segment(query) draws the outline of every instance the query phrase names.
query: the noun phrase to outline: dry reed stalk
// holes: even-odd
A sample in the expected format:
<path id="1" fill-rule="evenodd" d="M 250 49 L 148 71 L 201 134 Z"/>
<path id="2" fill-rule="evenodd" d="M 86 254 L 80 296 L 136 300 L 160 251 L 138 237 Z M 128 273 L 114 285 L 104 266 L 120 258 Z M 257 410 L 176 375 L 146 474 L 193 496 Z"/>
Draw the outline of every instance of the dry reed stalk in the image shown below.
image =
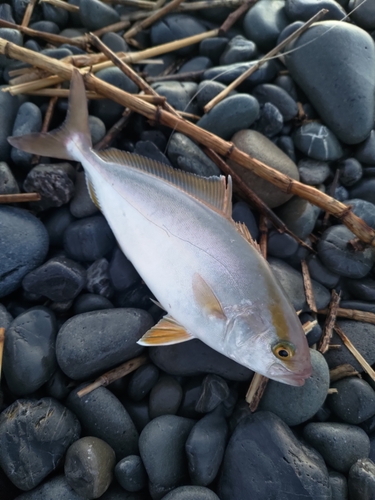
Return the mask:
<path id="1" fill-rule="evenodd" d="M 301 264 L 303 281 L 306 298 L 307 303 L 310 309 L 313 313 L 316 313 L 317 311 L 316 303 L 312 286 L 311 278 L 307 264 L 305 260 L 301 260 Z"/>
<path id="2" fill-rule="evenodd" d="M 309 321 L 303 324 L 302 327 L 304 331 L 305 335 L 307 335 L 317 324 L 318 323 L 317 320 L 312 320 L 314 321 Z"/>
<path id="3" fill-rule="evenodd" d="M 97 30 L 92 33 L 100 38 L 103 34 L 110 32 L 115 32 L 120 31 L 129 27 L 130 23 L 131 22 L 127 20 L 123 20 L 116 23 L 107 26 Z"/>
<path id="4" fill-rule="evenodd" d="M 112 142 L 128 123 L 133 111 L 126 109 L 124 112 L 122 117 L 111 127 L 103 138 L 97 143 L 93 146 L 96 150 L 100 150 L 108 148 Z"/>
<path id="5" fill-rule="evenodd" d="M 337 311 L 340 300 L 340 295 L 336 293 L 336 291 L 332 289 L 331 298 L 328 310 L 329 311 L 326 318 L 321 338 L 318 344 L 318 350 L 323 354 L 328 351 L 336 319 Z"/>
<path id="6" fill-rule="evenodd" d="M 1 380 L 2 371 L 3 357 L 4 346 L 5 334 L 5 329 L 4 327 L 0 327 L 0 382 Z"/>
<path id="7" fill-rule="evenodd" d="M 227 18 L 222 24 L 220 28 L 220 34 L 221 36 L 227 32 L 240 18 L 240 17 L 248 11 L 258 0 L 247 0 L 241 4 L 234 12 L 231 12 Z"/>
<path id="8" fill-rule="evenodd" d="M 233 144 L 222 139 L 190 122 L 185 120 L 174 114 L 141 100 L 138 96 L 127 93 L 97 78 L 91 73 L 84 73 L 88 70 L 83 68 L 79 71 L 83 74 L 87 88 L 101 94 L 144 116 L 148 119 L 169 127 L 188 136 L 213 150 L 224 157 L 232 160 L 280 188 L 284 192 L 297 195 L 322 209 L 327 210 L 344 224 L 361 240 L 365 243 L 375 246 L 375 231 L 352 212 L 351 208 L 310 186 L 301 183 L 277 171 L 240 150 Z M 12 58 L 24 61 L 57 74 L 58 82 L 70 79 L 74 67 L 68 64 L 18 46 L 0 38 L 0 53 Z M 214 36 L 215 31 L 201 35 Z M 160 45 L 154 49 L 147 49 L 147 52 L 151 50 L 160 49 Z M 56 77 L 50 77 L 52 81 Z M 190 37 L 190 41 L 195 37 Z"/>
<path id="9" fill-rule="evenodd" d="M 30 1 L 27 6 L 22 20 L 21 25 L 23 27 L 27 27 L 29 23 L 35 6 L 38 0 L 30 0 Z"/>
<path id="10" fill-rule="evenodd" d="M 40 3 L 47 3 L 59 8 L 66 10 L 70 12 L 77 13 L 80 11 L 79 6 L 71 4 L 70 5 L 67 1 L 59 0 L 39 0 Z"/>
<path id="11" fill-rule="evenodd" d="M 250 410 L 251 412 L 255 412 L 257 410 L 258 406 L 267 386 L 268 382 L 268 378 L 258 373 L 254 373 L 254 375 L 252 379 L 248 390 L 245 398 L 247 403 L 249 404 Z"/>
<path id="12" fill-rule="evenodd" d="M 25 202 L 38 201 L 42 198 L 41 197 L 39 193 L 18 193 L 16 194 L 0 194 L 0 204 L 17 203 Z"/>
<path id="13" fill-rule="evenodd" d="M 370 323 L 371 324 L 375 324 L 375 313 L 364 311 L 352 309 L 338 308 L 337 311 L 337 317 L 343 318 Z M 328 314 L 328 309 L 318 310 L 318 314 Z"/>
<path id="14" fill-rule="evenodd" d="M 69 89 L 56 89 L 53 88 L 49 89 L 43 89 L 26 93 L 29 95 L 49 97 L 68 98 L 69 94 Z M 140 95 L 139 96 L 140 99 L 153 104 L 157 106 L 163 105 L 166 100 L 166 98 L 162 96 Z M 87 99 L 97 100 L 106 99 L 104 95 L 91 91 L 86 92 Z"/>
<path id="15" fill-rule="evenodd" d="M 104 4 L 105 3 L 108 3 L 116 5 L 123 5 L 133 7 L 140 9 L 150 10 L 154 10 L 155 6 L 155 2 L 146 0 L 102 0 Z"/>
<path id="16" fill-rule="evenodd" d="M 339 393 L 337 392 L 339 391 L 335 388 L 329 388 L 327 392 L 328 395 L 333 394 Z"/>
<path id="17" fill-rule="evenodd" d="M 291 42 L 297 38 L 315 22 L 329 11 L 326 9 L 322 9 L 302 26 L 290 35 L 265 55 L 255 64 L 247 70 L 230 84 L 221 92 L 210 101 L 204 108 L 205 113 L 209 112 L 212 108 L 222 100 L 233 90 L 238 87 L 241 83 L 258 69 L 268 60 L 273 57 Z"/>
<path id="18" fill-rule="evenodd" d="M 360 378 L 362 378 L 361 377 L 358 371 L 351 365 L 347 363 L 338 366 L 330 371 L 330 382 L 332 383 L 347 377 L 356 376 Z"/>

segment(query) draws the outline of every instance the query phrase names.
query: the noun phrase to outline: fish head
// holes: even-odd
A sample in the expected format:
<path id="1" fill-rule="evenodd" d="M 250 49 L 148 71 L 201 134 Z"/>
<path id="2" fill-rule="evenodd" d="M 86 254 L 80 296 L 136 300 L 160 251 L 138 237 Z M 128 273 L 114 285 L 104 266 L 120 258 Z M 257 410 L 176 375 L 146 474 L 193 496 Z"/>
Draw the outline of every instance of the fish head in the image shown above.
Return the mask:
<path id="1" fill-rule="evenodd" d="M 302 386 L 312 371 L 309 347 L 301 324 L 295 311 L 287 301 L 285 310 L 282 303 L 275 304 L 256 311 L 250 306 L 234 311 L 227 323 L 224 345 L 225 354 L 237 362 L 271 379 L 293 386 Z"/>

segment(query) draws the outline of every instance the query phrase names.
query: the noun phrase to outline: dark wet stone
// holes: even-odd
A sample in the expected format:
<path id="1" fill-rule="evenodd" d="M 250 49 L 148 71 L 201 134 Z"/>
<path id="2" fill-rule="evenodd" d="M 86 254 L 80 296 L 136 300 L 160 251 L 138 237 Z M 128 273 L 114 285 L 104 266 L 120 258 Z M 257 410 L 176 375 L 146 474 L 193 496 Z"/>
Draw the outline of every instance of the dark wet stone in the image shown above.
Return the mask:
<path id="1" fill-rule="evenodd" d="M 325 230 L 318 244 L 318 256 L 326 267 L 330 270 L 341 276 L 357 279 L 364 277 L 370 272 L 371 268 L 375 261 L 375 251 L 371 248 L 355 251 L 348 243 L 356 237 L 345 225 L 336 225 Z"/>
<path id="2" fill-rule="evenodd" d="M 122 399 L 123 403 L 126 409 L 134 423 L 139 434 L 143 429 L 150 421 L 148 403 L 147 399 L 142 399 L 144 400 L 138 402 L 132 401 L 128 399 Z"/>
<path id="3" fill-rule="evenodd" d="M 103 122 L 99 118 L 95 116 L 89 115 L 89 128 L 92 142 L 94 145 L 96 144 L 105 136 L 106 132 L 106 128 Z M 112 33 L 107 33 L 110 34 L 114 34 Z"/>
<path id="4" fill-rule="evenodd" d="M 250 232 L 251 236 L 256 240 L 258 238 L 259 232 L 258 226 L 255 218 L 251 210 L 251 209 L 247 203 L 243 201 L 238 201 L 240 202 L 235 203 L 233 207 L 232 213 L 232 217 L 235 222 L 241 222 L 245 224 Z"/>
<path id="5" fill-rule="evenodd" d="M 220 58 L 220 64 L 227 65 L 239 62 L 246 62 L 256 58 L 258 54 L 258 50 L 254 42 L 240 35 L 237 35 L 230 40 L 227 45 L 223 53 Z"/>
<path id="6" fill-rule="evenodd" d="M 350 199 L 345 201 L 345 205 L 351 205 L 353 213 L 364 220 L 370 227 L 375 228 L 375 206 L 373 203 L 360 199 Z"/>
<path id="7" fill-rule="evenodd" d="M 59 8 L 47 3 L 42 3 L 43 16 L 45 20 L 50 21 L 54 23 L 59 26 L 59 31 L 65 28 L 68 23 L 69 18 L 69 14 L 67 10 Z"/>
<path id="8" fill-rule="evenodd" d="M 140 281 L 140 277 L 138 273 L 132 264 L 123 253 L 120 248 L 116 247 L 112 255 L 112 257 L 109 263 L 108 271 L 111 284 L 115 291 L 124 291 L 128 289 Z"/>
<path id="9" fill-rule="evenodd" d="M 192 16 L 184 14 L 171 14 L 164 17 L 152 25 L 150 34 L 151 38 L 151 46 L 155 46 L 202 33 L 206 31 L 205 26 Z M 195 49 L 197 45 L 191 45 L 174 52 L 180 57 L 190 55 Z"/>
<path id="10" fill-rule="evenodd" d="M 294 197 L 277 210 L 277 214 L 286 225 L 290 231 L 291 231 L 302 240 L 306 239 L 309 234 L 313 231 L 318 214 L 315 206 L 299 197 Z"/>
<path id="11" fill-rule="evenodd" d="M 319 341 L 321 337 L 322 333 L 322 328 L 318 322 L 306 336 L 309 346 L 311 346 Z M 313 316 L 307 313 L 301 313 L 299 316 L 302 325 L 308 322 L 312 322 L 316 319 Z"/>
<path id="12" fill-rule="evenodd" d="M 291 256 L 295 254 L 297 250 L 298 246 L 297 242 L 293 237 L 286 233 L 280 233 L 275 230 L 271 230 L 268 234 L 268 239 L 267 250 L 269 256 L 279 258 L 283 258 Z"/>
<path id="13" fill-rule="evenodd" d="M 295 83 L 290 75 L 280 75 L 275 79 L 274 84 L 280 87 L 286 91 L 291 97 L 293 100 L 297 101 L 298 99 L 298 95 Z"/>
<path id="14" fill-rule="evenodd" d="M 367 458 L 361 458 L 350 468 L 348 479 L 348 484 L 349 498 L 352 500 L 371 500 L 374 498 L 375 488 L 375 466 L 374 462 Z"/>
<path id="15" fill-rule="evenodd" d="M 220 175 L 220 170 L 213 161 L 209 159 L 193 141 L 184 135 L 179 133 L 174 133 L 169 142 L 167 154 L 174 167 L 189 172 L 205 176 Z"/>
<path id="16" fill-rule="evenodd" d="M 73 216 L 77 218 L 82 218 L 90 216 L 95 214 L 99 212 L 99 209 L 95 205 L 92 200 L 89 193 L 84 172 L 78 172 L 76 176 L 75 191 L 70 203 L 70 211 Z"/>
<path id="17" fill-rule="evenodd" d="M 71 380 L 57 367 L 51 378 L 48 381 L 45 387 L 48 396 L 61 400 L 66 398 L 71 390 Z"/>
<path id="18" fill-rule="evenodd" d="M 267 51 L 273 48 L 281 31 L 291 22 L 288 19 L 285 12 L 285 2 L 278 0 L 261 0 L 250 9 L 249 9 L 243 20 L 243 27 L 246 37 L 256 43 L 259 48 L 264 51 Z"/>
<path id="19" fill-rule="evenodd" d="M 218 496 L 211 490 L 207 488 L 199 486 L 180 486 L 167 494 L 162 500 L 220 500 Z"/>
<path id="20" fill-rule="evenodd" d="M 324 183 L 329 176 L 331 172 L 328 163 L 320 161 L 309 159 L 304 159 L 298 162 L 298 169 L 300 176 L 300 181 L 306 184 L 315 186 L 319 184 Z"/>
<path id="21" fill-rule="evenodd" d="M 0 104 L 0 108 L 2 111 L 0 115 L 0 157 L 1 161 L 10 161 L 11 146 L 8 141 L 7 138 L 12 135 L 13 126 L 17 113 L 19 107 L 21 103 L 19 96 L 11 96 L 9 92 L 2 92 L 1 89 L 4 87 L 0 85 Z"/>
<path id="22" fill-rule="evenodd" d="M 358 0 L 349 0 L 348 10 L 351 18 L 357 25 L 366 30 L 375 30 L 375 12 L 374 5 L 370 2 L 362 2 Z"/>
<path id="23" fill-rule="evenodd" d="M 349 193 L 347 189 L 343 186 L 338 185 L 333 191 L 332 196 L 332 197 L 339 201 L 343 202 L 349 199 Z M 327 186 L 327 192 L 330 193 L 332 192 L 332 185 L 328 185 L 330 186 Z"/>
<path id="24" fill-rule="evenodd" d="M 0 323 L 5 330 L 9 327 L 10 324 L 12 323 L 13 319 L 12 315 L 8 312 L 5 306 L 0 303 Z"/>
<path id="25" fill-rule="evenodd" d="M 74 312 L 76 315 L 84 313 L 93 311 L 97 311 L 105 309 L 111 309 L 114 307 L 111 301 L 104 297 L 100 295 L 91 293 L 85 293 L 87 294 L 82 294 L 78 297 L 74 303 Z"/>
<path id="26" fill-rule="evenodd" d="M 302 276 L 300 272 L 294 269 L 289 265 L 281 260 L 270 257 L 269 261 L 271 268 L 277 278 L 280 282 L 283 288 L 293 305 L 296 311 L 302 310 L 303 311 L 308 311 L 309 307 L 306 301 L 304 292 Z M 330 293 L 324 286 L 312 279 L 312 286 L 318 310 L 327 307 L 330 301 Z"/>
<path id="27" fill-rule="evenodd" d="M 101 41 L 114 52 L 127 52 L 129 51 L 129 47 L 124 38 L 119 35 L 119 34 L 112 32 L 107 32 L 106 34 L 105 32 L 101 38 Z"/>
<path id="28" fill-rule="evenodd" d="M 36 22 L 29 25 L 30 29 L 56 35 L 60 33 L 60 29 L 58 25 L 55 23 L 51 21 L 46 20 L 42 20 Z"/>
<path id="29" fill-rule="evenodd" d="M 172 415 L 176 414 L 182 400 L 183 394 L 182 388 L 178 381 L 173 377 L 169 375 L 161 375 L 156 383 L 152 388 L 149 397 L 149 413 L 151 420 L 162 415 Z"/>
<path id="30" fill-rule="evenodd" d="M 374 302 L 375 300 L 375 280 L 368 278 L 363 278 L 359 280 L 345 279 L 345 285 L 347 289 L 354 298 L 365 301 Z"/>
<path id="31" fill-rule="evenodd" d="M 203 376 L 195 376 L 188 379 L 186 383 L 183 386 L 184 392 L 182 401 L 179 410 L 178 414 L 182 417 L 199 419 L 202 415 L 197 412 L 195 408 L 197 402 L 201 394 L 201 385 L 203 380 Z"/>
<path id="32" fill-rule="evenodd" d="M 159 94 L 167 98 L 168 103 L 178 110 L 193 113 L 197 112 L 196 105 L 192 101 L 197 89 L 197 83 L 193 82 L 187 82 L 170 81 L 166 82 L 157 82 L 152 85 L 152 88 Z"/>
<path id="33" fill-rule="evenodd" d="M 58 256 L 51 259 L 46 262 L 41 266 L 35 269 L 26 275 L 22 282 L 23 289 L 29 292 L 44 296 L 53 301 L 62 302 L 74 299 L 80 292 L 83 288 L 86 282 L 86 271 L 81 265 L 72 260 L 62 256 Z"/>
<path id="34" fill-rule="evenodd" d="M 120 485 L 127 491 L 134 492 L 140 491 L 146 486 L 147 482 L 147 477 L 146 472 L 141 459 L 139 455 L 129 455 L 118 462 L 115 468 L 115 476 Z"/>
<path id="35" fill-rule="evenodd" d="M 0 30 L 0 37 L 3 39 L 13 43 L 19 46 L 23 46 L 23 37 L 20 31 L 16 29 L 11 28 L 7 28 L 1 27 Z M 4 55 L 0 55 L 0 68 L 6 67 L 15 60 L 10 58 Z"/>
<path id="36" fill-rule="evenodd" d="M 286 0 L 285 5 L 285 12 L 289 19 L 294 20 L 308 21 L 311 17 L 318 13 L 322 9 L 328 9 L 328 11 L 324 17 L 325 20 L 343 20 L 347 14 L 344 9 L 340 4 L 333 0 Z"/>
<path id="37" fill-rule="evenodd" d="M 344 422 L 350 424 L 358 424 L 363 422 L 375 414 L 375 392 L 367 382 L 361 379 L 353 377 L 349 377 L 330 384 L 332 388 L 336 388 L 338 392 L 334 394 L 330 394 L 327 399 L 329 407 L 334 413 L 338 417 Z"/>
<path id="38" fill-rule="evenodd" d="M 38 306 L 27 311 L 19 316 L 11 323 L 6 332 L 4 346 L 3 371 L 10 391 L 17 395 L 24 396 L 32 393 L 41 387 L 51 376 L 56 368 L 55 347 L 55 342 L 57 330 L 55 316 L 50 310 L 42 306 Z"/>
<path id="39" fill-rule="evenodd" d="M 171 67 L 171 65 L 175 63 L 176 57 L 171 53 L 167 53 L 169 54 L 162 55 L 157 57 L 157 60 L 161 61 L 161 64 L 157 64 L 151 63 L 144 66 L 144 72 L 147 76 L 151 76 L 154 77 L 164 73 L 167 69 Z"/>
<path id="40" fill-rule="evenodd" d="M 115 245 L 115 238 L 108 224 L 102 215 L 101 215 L 81 219 L 73 222 L 68 226 L 64 233 L 64 249 L 69 257 L 78 261 L 94 261 L 106 255 Z"/>
<path id="41" fill-rule="evenodd" d="M 281 114 L 284 121 L 288 121 L 295 117 L 298 113 L 298 109 L 296 101 L 282 88 L 276 85 L 272 84 L 264 84 L 258 86 L 253 89 L 252 94 L 258 101 L 261 104 L 271 103 L 276 107 Z"/>
<path id="42" fill-rule="evenodd" d="M 140 135 L 140 140 L 143 141 L 150 141 L 154 143 L 158 148 L 159 150 L 164 152 L 166 150 L 167 142 L 166 138 L 163 132 L 159 130 L 154 129 L 152 130 L 143 130 Z"/>
<path id="43" fill-rule="evenodd" d="M 90 31 L 94 31 L 115 23 L 120 21 L 120 17 L 116 10 L 108 5 L 101 2 L 97 0 L 80 0 L 79 6 L 80 10 L 79 12 L 82 25 Z"/>
<path id="44" fill-rule="evenodd" d="M 293 161 L 267 138 L 258 132 L 251 130 L 241 130 L 234 135 L 231 140 L 242 151 L 283 173 L 297 180 L 299 179 L 297 167 Z M 231 160 L 227 161 L 231 166 L 254 191 L 270 208 L 274 208 L 284 203 L 290 199 L 291 195 L 283 192 L 278 188 L 267 181 L 262 179 L 243 167 Z"/>
<path id="45" fill-rule="evenodd" d="M 203 71 L 209 68 L 213 65 L 211 60 L 207 57 L 203 56 L 196 56 L 189 60 L 185 63 L 179 68 L 178 73 L 186 73 L 190 72 Z"/>
<path id="46" fill-rule="evenodd" d="M 257 63 L 257 60 L 249 62 L 235 63 L 230 65 L 220 66 L 216 66 L 205 71 L 202 80 L 211 80 L 213 79 L 221 83 L 228 85 Z M 278 65 L 273 61 L 271 60 L 266 62 L 250 76 L 246 78 L 239 88 L 241 90 L 247 91 L 260 84 L 271 82 L 275 77 L 278 70 Z"/>
<path id="47" fill-rule="evenodd" d="M 225 418 L 215 412 L 205 416 L 195 424 L 190 433 L 185 446 L 188 464 L 190 478 L 193 484 L 201 486 L 207 486 L 212 483 L 218 473 L 224 454 L 228 433 L 228 427 Z"/>
<path id="48" fill-rule="evenodd" d="M 30 102 L 25 102 L 19 107 L 13 128 L 12 135 L 15 136 L 20 136 L 36 132 L 40 132 L 42 125 L 42 115 L 38 106 Z M 11 160 L 17 165 L 23 167 L 31 167 L 31 160 L 33 155 L 25 152 L 13 147 L 11 151 Z"/>
<path id="49" fill-rule="evenodd" d="M 159 148 L 151 141 L 138 141 L 135 146 L 134 153 L 168 165 L 172 166 L 170 162 L 163 152 L 161 152 Z"/>
<path id="50" fill-rule="evenodd" d="M 259 116 L 259 105 L 256 99 L 250 95 L 242 94 L 237 94 L 226 98 L 219 103 L 210 111 L 203 116 L 197 123 L 198 126 L 226 140 L 230 139 L 232 135 L 243 129 L 249 128 Z"/>
<path id="51" fill-rule="evenodd" d="M 98 498 L 107 490 L 113 479 L 113 472 L 115 465 L 115 451 L 104 441 L 95 437 L 84 437 L 74 442 L 68 449 L 65 457 L 64 470 L 65 476 L 68 483 L 74 490 L 78 494 L 85 498 Z"/>
<path id="52" fill-rule="evenodd" d="M 375 178 L 363 178 L 355 184 L 350 191 L 350 198 L 358 198 L 371 203 L 375 205 Z"/>
<path id="53" fill-rule="evenodd" d="M 69 446 L 80 437 L 80 425 L 74 414 L 54 399 L 50 398 L 43 398 L 38 400 L 20 399 L 15 402 L 0 414 L 0 465 L 11 481 L 22 490 L 27 491 L 38 485 L 49 473 L 55 469 Z"/>
<path id="54" fill-rule="evenodd" d="M 280 135 L 276 140 L 276 144 L 293 162 L 297 162 L 296 156 L 295 149 L 293 141 L 291 137 L 287 135 Z M 282 131 L 281 131 L 283 134 L 284 127 L 286 126 L 284 126 Z"/>
<path id="55" fill-rule="evenodd" d="M 109 266 L 107 259 L 103 258 L 95 261 L 87 270 L 87 280 L 86 287 L 89 292 L 98 294 L 108 298 L 112 297 L 114 291 L 111 284 L 108 270 Z"/>
<path id="56" fill-rule="evenodd" d="M 271 138 L 280 133 L 282 129 L 284 124 L 282 115 L 276 106 L 268 102 L 261 107 L 259 119 L 255 122 L 252 128 L 262 134 L 269 138 Z"/>
<path id="57" fill-rule="evenodd" d="M 76 380 L 86 379 L 97 375 L 140 354 L 145 349 L 135 342 L 154 324 L 152 318 L 146 311 L 135 309 L 110 309 L 106 310 L 89 312 L 75 316 L 66 321 L 59 331 L 56 342 L 56 355 L 61 369 L 70 377 Z"/>
<path id="58" fill-rule="evenodd" d="M 307 260 L 308 268 L 310 273 L 310 277 L 321 284 L 329 289 L 333 288 L 338 284 L 340 277 L 338 274 L 332 272 L 324 265 L 316 254 L 309 256 Z"/>
<path id="59" fill-rule="evenodd" d="M 351 186 L 357 182 L 361 179 L 363 174 L 363 170 L 361 165 L 357 159 L 353 158 L 348 158 L 339 162 L 338 167 L 340 172 L 339 176 L 340 182 L 343 186 L 347 187 Z"/>
<path id="60" fill-rule="evenodd" d="M 201 41 L 199 47 L 199 53 L 203 56 L 207 57 L 215 64 L 219 64 L 220 58 L 226 47 L 228 43 L 227 38 L 223 37 L 211 37 L 213 38 L 208 38 Z"/>
<path id="61" fill-rule="evenodd" d="M 16 500 L 82 500 L 82 497 L 75 492 L 69 485 L 66 480 L 65 476 L 61 475 L 58 475 L 44 482 L 39 486 L 35 488 L 31 491 L 18 496 Z"/>
<path id="62" fill-rule="evenodd" d="M 0 9 L 0 19 L 2 19 L 9 22 L 15 23 L 12 12 L 12 8 L 10 4 L 1 4 Z"/>
<path id="63" fill-rule="evenodd" d="M 373 126 L 374 120 L 375 54 L 373 40 L 365 31 L 351 24 L 334 21 L 322 21 L 317 23 L 300 36 L 289 48 L 295 49 L 285 56 L 286 65 L 293 78 L 305 93 L 314 107 L 329 129 L 342 141 L 347 144 L 356 144 L 367 138 Z M 319 61 L 315 58 L 317 53 L 321 54 Z M 346 51 L 341 50 L 345 43 Z M 367 78 L 362 78 L 363 74 L 367 74 Z"/>
<path id="64" fill-rule="evenodd" d="M 199 83 L 197 88 L 196 95 L 196 100 L 199 106 L 203 109 L 205 105 L 209 102 L 215 97 L 222 91 L 226 88 L 226 85 L 215 81 L 204 80 Z M 238 92 L 234 90 L 229 93 L 229 96 L 235 95 Z"/>
<path id="65" fill-rule="evenodd" d="M 286 26 L 280 33 L 277 40 L 277 46 L 281 43 L 288 37 L 292 34 L 304 24 L 302 21 L 294 21 Z M 280 52 L 282 52 L 286 49 L 284 49 Z"/>
<path id="66" fill-rule="evenodd" d="M 333 133 L 326 126 L 316 122 L 311 122 L 303 125 L 294 132 L 293 138 L 296 148 L 305 154 L 310 158 L 323 161 L 332 161 L 341 158 L 343 154 L 342 148 L 339 142 Z"/>
<path id="67" fill-rule="evenodd" d="M 359 427 L 340 423 L 325 422 L 313 422 L 306 425 L 303 431 L 303 436 L 311 446 L 312 446 L 321 454 L 328 465 L 338 472 L 347 473 L 352 465 L 359 459 L 368 457 L 370 450 L 370 440 L 366 433 Z"/>
<path id="68" fill-rule="evenodd" d="M 278 417 L 270 412 L 261 411 L 244 418 L 237 426 L 229 442 L 225 453 L 218 491 L 221 500 L 246 500 L 250 498 L 276 498 L 280 500 L 288 500 L 292 497 L 298 498 L 330 500 L 331 496 L 327 470 L 323 460 L 318 453 L 304 445 L 297 439 L 287 425 Z"/>
<path id="69" fill-rule="evenodd" d="M 187 461 L 185 453 L 185 443 L 194 424 L 194 420 L 189 419 L 173 415 L 163 415 L 152 420 L 143 430 L 139 439 L 139 443 L 140 455 L 143 461 L 149 480 L 153 487 L 162 492 L 174 488 L 187 480 Z M 162 498 L 159 494 L 156 498 Z"/>
<path id="70" fill-rule="evenodd" d="M 216 375 L 207 375 L 203 380 L 201 388 L 201 393 L 195 407 L 195 410 L 200 413 L 208 413 L 214 410 L 221 403 L 228 398 L 229 394 L 229 389 L 228 385 L 224 379 Z"/>
<path id="71" fill-rule="evenodd" d="M 0 162 L 0 194 L 12 194 L 19 193 L 19 187 L 7 163 L 5 162 Z"/>
<path id="72" fill-rule="evenodd" d="M 44 220 L 44 225 L 47 230 L 49 238 L 50 245 L 59 247 L 63 247 L 63 234 L 65 230 L 75 219 L 69 210 L 68 206 L 63 206 L 50 211 L 49 211 L 47 216 Z"/>
<path id="73" fill-rule="evenodd" d="M 107 389 L 103 387 L 98 388 L 85 396 L 79 397 L 76 393 L 88 384 L 82 384 L 72 391 L 69 395 L 66 401 L 67 406 L 74 412 L 80 421 L 85 434 L 96 437 L 103 440 L 112 447 L 116 454 L 117 460 L 138 452 L 138 433 L 132 420 L 125 408 L 117 398 Z"/>
<path id="74" fill-rule="evenodd" d="M 61 48 L 55 48 L 45 49 L 41 51 L 41 53 L 48 56 L 59 60 L 72 55 L 74 54 L 68 49 L 59 47 Z"/>
<path id="75" fill-rule="evenodd" d="M 302 387 L 297 387 L 291 386 L 270 380 L 263 396 L 260 402 L 259 409 L 270 411 L 279 416 L 284 422 L 290 426 L 298 425 L 310 419 L 319 409 L 325 401 L 330 383 L 329 372 L 328 366 L 322 354 L 315 350 L 310 350 L 313 371 L 311 377 L 307 379 Z"/>
<path id="76" fill-rule="evenodd" d="M 374 165 L 375 163 L 375 130 L 371 130 L 370 134 L 363 143 L 362 143 L 356 148 L 355 157 L 359 162 L 367 164 Z"/>
<path id="77" fill-rule="evenodd" d="M 346 477 L 342 474 L 334 471 L 329 471 L 329 480 L 331 488 L 332 494 L 332 500 L 347 500 L 348 496 L 348 490 L 347 481 Z"/>
<path id="78" fill-rule="evenodd" d="M 229 380 L 247 381 L 251 377 L 252 371 L 215 351 L 199 340 L 191 340 L 189 342 L 167 346 L 155 347 L 149 349 L 150 356 L 154 364 L 167 373 L 174 375 L 192 376 L 204 373 L 211 373 L 219 375 Z"/>

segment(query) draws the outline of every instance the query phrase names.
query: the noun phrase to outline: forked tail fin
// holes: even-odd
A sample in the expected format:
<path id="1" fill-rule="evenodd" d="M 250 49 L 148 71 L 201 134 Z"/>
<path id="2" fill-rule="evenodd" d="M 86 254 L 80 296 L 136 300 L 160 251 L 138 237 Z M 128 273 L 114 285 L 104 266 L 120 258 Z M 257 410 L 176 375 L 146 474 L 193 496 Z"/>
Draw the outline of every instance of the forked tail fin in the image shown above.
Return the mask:
<path id="1" fill-rule="evenodd" d="M 8 142 L 13 146 L 26 152 L 42 156 L 68 160 L 77 160 L 74 155 L 70 146 L 74 143 L 79 143 L 81 148 L 86 149 L 91 148 L 92 144 L 88 121 L 87 101 L 83 79 L 77 68 L 73 70 L 70 86 L 69 103 L 67 115 L 65 120 L 61 127 L 48 133 L 34 133 L 18 137 L 16 136 L 8 137 Z"/>

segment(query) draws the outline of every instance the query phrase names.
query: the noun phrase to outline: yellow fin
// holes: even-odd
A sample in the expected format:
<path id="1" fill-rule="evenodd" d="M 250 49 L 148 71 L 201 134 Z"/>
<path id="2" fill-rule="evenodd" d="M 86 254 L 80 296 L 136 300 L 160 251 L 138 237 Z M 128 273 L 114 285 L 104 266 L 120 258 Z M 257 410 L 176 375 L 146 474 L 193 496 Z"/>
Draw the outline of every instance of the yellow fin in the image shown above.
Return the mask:
<path id="1" fill-rule="evenodd" d="M 235 224 L 238 232 L 242 235 L 247 242 L 252 246 L 262 255 L 262 253 L 259 244 L 252 238 L 251 234 L 246 225 L 246 224 L 240 222 L 236 222 Z"/>
<path id="2" fill-rule="evenodd" d="M 232 181 L 229 175 L 227 182 L 225 176 L 217 176 L 205 177 L 175 169 L 170 166 L 142 156 L 111 148 L 111 149 L 95 153 L 105 161 L 122 165 L 126 165 L 148 173 L 162 179 L 180 189 L 191 196 L 226 216 L 231 218 L 232 210 Z"/>
<path id="3" fill-rule="evenodd" d="M 195 298 L 198 304 L 204 309 L 211 315 L 224 319 L 226 317 L 224 312 L 219 301 L 209 285 L 205 281 L 199 273 L 195 273 L 193 279 L 193 290 Z"/>
<path id="4" fill-rule="evenodd" d="M 140 339 L 137 343 L 146 346 L 154 346 L 169 345 L 184 342 L 195 338 L 185 331 L 186 330 L 169 315 L 166 315 Z"/>
<path id="5" fill-rule="evenodd" d="M 93 185 L 90 180 L 86 177 L 87 186 L 90 196 L 91 199 L 95 205 L 100 211 L 101 209 L 101 208 L 95 191 Z"/>

